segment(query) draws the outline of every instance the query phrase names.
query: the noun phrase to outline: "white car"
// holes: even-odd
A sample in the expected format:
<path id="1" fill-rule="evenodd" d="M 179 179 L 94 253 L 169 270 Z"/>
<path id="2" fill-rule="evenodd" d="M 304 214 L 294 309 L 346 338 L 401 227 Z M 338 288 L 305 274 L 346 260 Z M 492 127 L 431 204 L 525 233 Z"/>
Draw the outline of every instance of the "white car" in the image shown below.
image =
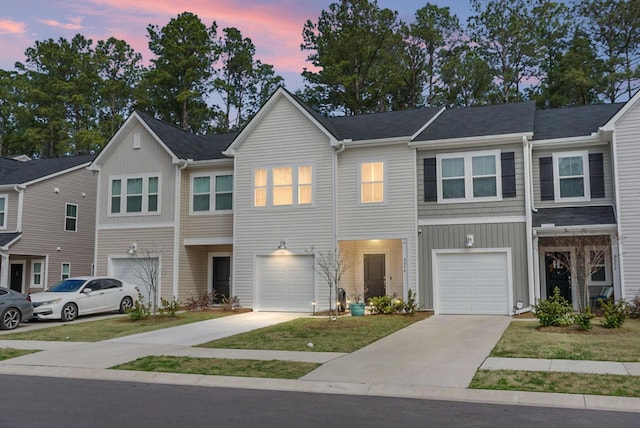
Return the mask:
<path id="1" fill-rule="evenodd" d="M 63 280 L 44 292 L 35 293 L 30 296 L 34 309 L 34 317 L 41 320 L 58 319 L 65 321 L 72 321 L 81 315 L 112 311 L 117 311 L 124 313 L 133 306 L 133 302 L 138 298 L 139 290 L 137 286 L 109 277 L 76 277 Z"/>

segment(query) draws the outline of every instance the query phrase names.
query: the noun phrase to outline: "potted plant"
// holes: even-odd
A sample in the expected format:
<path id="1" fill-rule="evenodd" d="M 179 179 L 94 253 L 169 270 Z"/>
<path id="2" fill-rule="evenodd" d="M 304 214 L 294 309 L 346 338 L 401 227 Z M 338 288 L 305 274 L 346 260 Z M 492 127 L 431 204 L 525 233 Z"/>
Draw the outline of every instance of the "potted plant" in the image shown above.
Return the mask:
<path id="1" fill-rule="evenodd" d="M 350 312 L 352 316 L 363 316 L 364 314 L 365 308 L 365 304 L 362 300 L 362 295 L 359 294 L 356 299 L 356 302 L 351 302 L 349 306 Z"/>

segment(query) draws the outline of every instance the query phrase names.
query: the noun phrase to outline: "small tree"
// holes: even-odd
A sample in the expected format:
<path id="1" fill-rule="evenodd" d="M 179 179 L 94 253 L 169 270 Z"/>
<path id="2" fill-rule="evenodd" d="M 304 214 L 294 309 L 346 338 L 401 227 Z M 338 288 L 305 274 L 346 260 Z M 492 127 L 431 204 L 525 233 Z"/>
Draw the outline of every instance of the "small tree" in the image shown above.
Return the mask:
<path id="1" fill-rule="evenodd" d="M 338 290 L 338 285 L 343 274 L 349 267 L 349 260 L 344 252 L 337 249 L 324 252 L 320 251 L 315 253 L 315 258 L 314 271 L 320 275 L 322 279 L 326 282 L 329 288 L 329 308 L 330 314 L 338 316 L 338 309 L 336 304 L 336 298 Z M 335 313 L 333 311 L 335 304 Z"/>
<path id="2" fill-rule="evenodd" d="M 162 275 L 159 260 L 160 252 L 154 245 L 150 248 L 141 248 L 136 251 L 136 255 L 132 259 L 135 263 L 134 274 L 139 281 L 144 285 L 149 306 L 152 308 L 153 315 L 156 315 L 157 309 L 157 295 L 159 282 Z"/>

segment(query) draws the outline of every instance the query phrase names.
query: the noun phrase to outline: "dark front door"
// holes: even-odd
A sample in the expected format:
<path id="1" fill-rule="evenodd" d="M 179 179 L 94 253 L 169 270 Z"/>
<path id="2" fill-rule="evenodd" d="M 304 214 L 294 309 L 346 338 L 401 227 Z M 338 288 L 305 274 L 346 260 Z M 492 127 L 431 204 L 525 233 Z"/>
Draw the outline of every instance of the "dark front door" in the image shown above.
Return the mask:
<path id="1" fill-rule="evenodd" d="M 220 303 L 223 297 L 230 297 L 230 257 L 225 256 L 223 257 L 213 257 L 212 267 L 213 265 L 212 283 L 212 287 L 216 294 L 215 302 Z"/>
<path id="2" fill-rule="evenodd" d="M 554 253 L 545 253 L 546 279 L 546 285 L 547 297 L 552 296 L 555 288 L 558 288 L 561 296 L 565 298 L 568 302 L 572 303 L 571 282 L 570 271 L 558 260 L 562 260 L 567 262 L 571 260 L 568 252 L 556 252 Z"/>
<path id="3" fill-rule="evenodd" d="M 10 288 L 15 291 L 22 292 L 23 276 L 23 264 L 10 264 Z"/>
<path id="4" fill-rule="evenodd" d="M 364 276 L 365 298 L 384 296 L 386 294 L 385 273 L 385 254 L 364 254 Z"/>

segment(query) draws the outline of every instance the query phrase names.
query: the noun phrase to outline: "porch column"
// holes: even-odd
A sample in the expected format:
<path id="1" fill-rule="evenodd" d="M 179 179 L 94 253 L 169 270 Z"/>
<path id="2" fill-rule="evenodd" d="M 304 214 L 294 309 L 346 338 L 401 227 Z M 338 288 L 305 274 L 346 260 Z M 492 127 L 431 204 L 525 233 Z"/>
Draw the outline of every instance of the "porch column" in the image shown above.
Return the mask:
<path id="1" fill-rule="evenodd" d="M 9 257 L 8 252 L 4 251 L 0 251 L 0 287 L 9 288 Z"/>
<path id="2" fill-rule="evenodd" d="M 619 253 L 620 249 L 617 234 L 610 234 L 611 250 L 611 256 L 612 282 L 614 289 L 614 296 L 617 300 L 626 298 L 624 297 L 622 288 L 621 283 L 620 260 L 620 255 Z"/>

